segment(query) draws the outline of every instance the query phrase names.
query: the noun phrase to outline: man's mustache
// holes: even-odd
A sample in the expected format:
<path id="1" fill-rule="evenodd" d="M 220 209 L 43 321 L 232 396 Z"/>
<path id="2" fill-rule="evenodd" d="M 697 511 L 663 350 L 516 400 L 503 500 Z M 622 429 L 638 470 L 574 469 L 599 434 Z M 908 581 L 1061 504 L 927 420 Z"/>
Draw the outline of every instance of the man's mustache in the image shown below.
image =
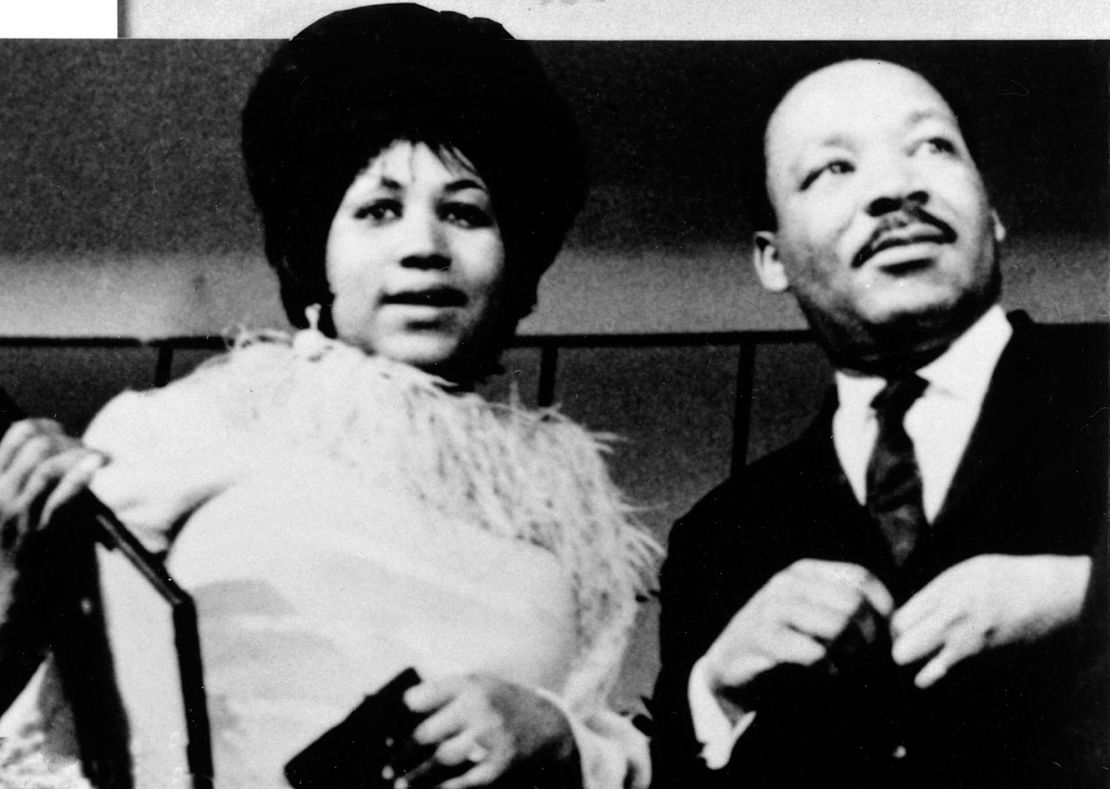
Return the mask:
<path id="1" fill-rule="evenodd" d="M 852 262 L 853 268 L 857 268 L 880 251 L 892 247 L 923 241 L 931 241 L 937 243 L 951 243 L 956 240 L 957 234 L 954 228 L 946 222 L 920 207 L 913 207 L 882 217 L 868 239 L 857 252 Z"/>

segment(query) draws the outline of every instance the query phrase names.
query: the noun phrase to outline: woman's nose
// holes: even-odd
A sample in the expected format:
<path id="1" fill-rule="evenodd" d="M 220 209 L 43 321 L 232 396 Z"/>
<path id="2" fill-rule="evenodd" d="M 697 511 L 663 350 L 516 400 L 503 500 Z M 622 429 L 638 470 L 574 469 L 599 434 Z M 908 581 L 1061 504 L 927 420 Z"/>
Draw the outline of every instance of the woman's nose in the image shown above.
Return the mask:
<path id="1" fill-rule="evenodd" d="M 451 264 L 442 225 L 435 216 L 425 212 L 410 212 L 402 219 L 399 229 L 399 255 L 401 265 L 405 267 L 446 269 Z"/>

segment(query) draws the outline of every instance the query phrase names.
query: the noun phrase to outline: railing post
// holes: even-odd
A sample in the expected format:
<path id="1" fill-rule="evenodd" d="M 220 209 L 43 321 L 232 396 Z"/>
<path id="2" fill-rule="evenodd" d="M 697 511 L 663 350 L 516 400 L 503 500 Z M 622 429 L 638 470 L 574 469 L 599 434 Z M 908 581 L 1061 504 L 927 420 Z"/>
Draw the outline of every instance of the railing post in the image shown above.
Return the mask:
<path id="1" fill-rule="evenodd" d="M 157 348 L 157 355 L 154 379 L 154 386 L 158 388 L 162 387 L 169 383 L 172 371 L 173 353 L 173 348 L 169 341 L 163 341 L 158 343 Z"/>
<path id="2" fill-rule="evenodd" d="M 757 346 L 752 338 L 745 336 L 740 339 L 737 345 L 738 357 L 734 409 L 731 466 L 731 472 L 736 475 L 746 464 L 750 432 L 755 355 Z"/>
<path id="3" fill-rule="evenodd" d="M 552 405 L 554 400 L 559 347 L 553 343 L 542 343 L 541 348 L 541 355 L 537 399 L 538 407 L 548 407 Z"/>

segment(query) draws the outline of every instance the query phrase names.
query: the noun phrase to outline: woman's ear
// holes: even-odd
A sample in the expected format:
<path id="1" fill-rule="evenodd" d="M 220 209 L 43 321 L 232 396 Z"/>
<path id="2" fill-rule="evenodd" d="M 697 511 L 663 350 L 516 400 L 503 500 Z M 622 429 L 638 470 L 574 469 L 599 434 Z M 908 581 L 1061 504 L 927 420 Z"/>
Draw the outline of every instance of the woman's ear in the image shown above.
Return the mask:
<path id="1" fill-rule="evenodd" d="M 758 277 L 763 287 L 770 292 L 780 293 L 786 291 L 789 287 L 789 280 L 779 255 L 774 232 L 770 231 L 757 231 L 753 237 L 753 264 Z"/>

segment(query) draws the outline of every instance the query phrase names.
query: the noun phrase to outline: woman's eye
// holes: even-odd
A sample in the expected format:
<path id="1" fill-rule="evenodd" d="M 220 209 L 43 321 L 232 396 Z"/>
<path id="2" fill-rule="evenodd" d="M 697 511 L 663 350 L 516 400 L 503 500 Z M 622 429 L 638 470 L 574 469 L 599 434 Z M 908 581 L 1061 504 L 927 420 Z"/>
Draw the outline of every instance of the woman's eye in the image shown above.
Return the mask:
<path id="1" fill-rule="evenodd" d="M 357 219 L 369 219 L 376 222 L 382 222 L 400 217 L 401 213 L 400 205 L 396 201 L 390 200 L 379 200 L 363 205 L 357 210 L 355 215 Z"/>
<path id="2" fill-rule="evenodd" d="M 943 137 L 933 137 L 920 142 L 917 151 L 930 154 L 954 154 L 958 150 L 956 144 L 950 139 Z"/>
<path id="3" fill-rule="evenodd" d="M 478 228 L 491 226 L 493 222 L 492 216 L 484 207 L 464 202 L 451 202 L 444 205 L 442 209 L 442 216 L 444 220 L 465 228 Z"/>
<path id="4" fill-rule="evenodd" d="M 814 183 L 823 176 L 833 175 L 834 176 L 847 174 L 853 172 L 855 168 L 852 163 L 846 160 L 832 160 L 809 171 L 803 180 L 801 186 L 803 191 Z"/>

